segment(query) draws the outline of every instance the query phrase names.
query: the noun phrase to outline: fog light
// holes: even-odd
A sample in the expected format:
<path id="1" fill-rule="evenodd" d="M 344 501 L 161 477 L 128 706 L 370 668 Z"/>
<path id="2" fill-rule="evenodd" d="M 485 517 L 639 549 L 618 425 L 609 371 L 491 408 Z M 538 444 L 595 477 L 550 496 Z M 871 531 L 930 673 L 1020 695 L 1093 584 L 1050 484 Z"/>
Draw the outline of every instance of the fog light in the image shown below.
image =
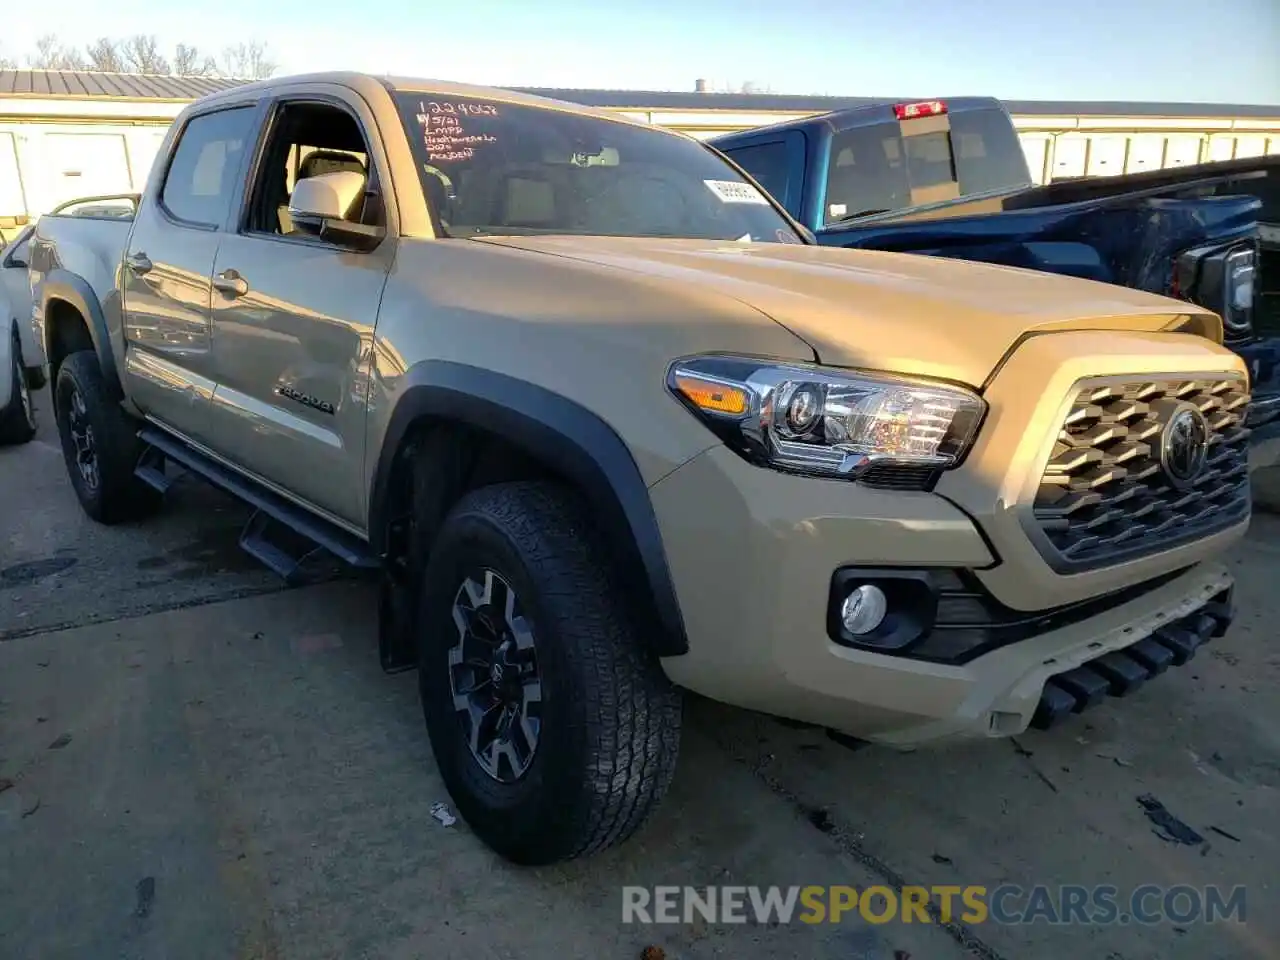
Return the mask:
<path id="1" fill-rule="evenodd" d="M 841 618 L 844 628 L 854 636 L 864 635 L 873 631 L 882 624 L 887 612 L 887 599 L 885 593 L 877 586 L 865 584 L 855 588 L 844 600 L 841 607 Z"/>

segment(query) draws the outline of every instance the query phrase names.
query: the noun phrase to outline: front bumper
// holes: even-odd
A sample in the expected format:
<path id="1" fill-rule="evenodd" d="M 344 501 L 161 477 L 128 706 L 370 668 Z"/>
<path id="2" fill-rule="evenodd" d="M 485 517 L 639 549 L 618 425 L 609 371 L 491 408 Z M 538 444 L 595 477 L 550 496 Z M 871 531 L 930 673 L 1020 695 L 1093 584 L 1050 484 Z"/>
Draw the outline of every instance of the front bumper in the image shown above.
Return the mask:
<path id="1" fill-rule="evenodd" d="M 829 727 L 862 738 L 899 746 L 1022 733 L 1032 722 L 1050 678 L 1129 647 L 1219 600 L 1232 583 L 1224 567 L 1204 562 L 1167 575 L 1160 585 L 1067 623 L 992 649 L 963 663 L 922 660 L 843 645 L 830 638 L 825 625 L 833 572 L 848 567 L 972 570 L 993 566 L 995 558 L 967 515 L 936 494 L 871 491 L 849 483 L 791 476 L 750 465 L 720 446 L 698 456 L 650 489 L 689 636 L 689 652 L 662 661 L 671 680 L 693 691 L 733 705 Z"/>

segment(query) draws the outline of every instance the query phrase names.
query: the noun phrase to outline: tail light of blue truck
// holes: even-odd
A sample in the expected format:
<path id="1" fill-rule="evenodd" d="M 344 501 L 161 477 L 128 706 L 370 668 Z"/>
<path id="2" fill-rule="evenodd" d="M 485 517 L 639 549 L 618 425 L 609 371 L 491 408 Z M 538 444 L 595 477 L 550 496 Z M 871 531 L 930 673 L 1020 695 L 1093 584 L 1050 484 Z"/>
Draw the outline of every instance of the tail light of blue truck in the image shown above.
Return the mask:
<path id="1" fill-rule="evenodd" d="M 1220 313 L 1228 340 L 1245 336 L 1252 331 L 1258 251 L 1256 239 L 1236 243 L 1200 246 L 1183 252 L 1177 257 L 1172 275 L 1172 295 L 1181 299 L 1187 299 Z"/>

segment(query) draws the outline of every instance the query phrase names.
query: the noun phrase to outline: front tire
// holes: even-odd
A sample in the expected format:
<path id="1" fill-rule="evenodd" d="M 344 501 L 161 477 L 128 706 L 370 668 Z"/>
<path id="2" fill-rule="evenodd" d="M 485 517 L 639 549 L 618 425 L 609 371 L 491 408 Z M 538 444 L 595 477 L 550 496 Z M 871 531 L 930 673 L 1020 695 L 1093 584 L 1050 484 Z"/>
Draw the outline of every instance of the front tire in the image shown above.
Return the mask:
<path id="1" fill-rule="evenodd" d="M 143 446 L 137 435 L 138 425 L 109 394 L 96 357 L 92 351 L 80 351 L 68 355 L 59 367 L 55 384 L 55 413 L 67 471 L 80 504 L 88 516 L 102 524 L 113 524 L 142 517 L 153 511 L 160 502 L 160 495 L 133 475 Z"/>
<path id="2" fill-rule="evenodd" d="M 0 445 L 15 445 L 28 443 L 34 437 L 37 428 L 33 403 L 22 360 L 20 340 L 15 332 L 12 336 L 11 367 L 10 376 L 12 380 L 9 402 L 0 411 Z"/>
<path id="3" fill-rule="evenodd" d="M 672 781 L 679 749 L 681 697 L 643 641 L 586 513 L 567 492 L 547 484 L 521 482 L 485 487 L 466 495 L 447 516 L 423 574 L 420 614 L 420 686 L 425 720 L 442 777 L 461 815 L 485 843 L 512 862 L 546 864 L 593 853 L 628 839 L 655 808 Z"/>

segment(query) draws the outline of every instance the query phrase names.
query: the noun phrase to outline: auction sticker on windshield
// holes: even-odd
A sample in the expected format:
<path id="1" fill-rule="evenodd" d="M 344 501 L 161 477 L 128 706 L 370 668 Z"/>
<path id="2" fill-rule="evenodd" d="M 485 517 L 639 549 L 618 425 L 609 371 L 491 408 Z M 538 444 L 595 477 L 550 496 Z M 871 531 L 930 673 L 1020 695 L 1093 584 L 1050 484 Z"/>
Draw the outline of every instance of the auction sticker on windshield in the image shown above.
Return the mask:
<path id="1" fill-rule="evenodd" d="M 704 184 L 724 203 L 742 203 L 762 205 L 768 206 L 769 202 L 763 194 L 750 184 L 739 181 L 703 180 Z"/>

